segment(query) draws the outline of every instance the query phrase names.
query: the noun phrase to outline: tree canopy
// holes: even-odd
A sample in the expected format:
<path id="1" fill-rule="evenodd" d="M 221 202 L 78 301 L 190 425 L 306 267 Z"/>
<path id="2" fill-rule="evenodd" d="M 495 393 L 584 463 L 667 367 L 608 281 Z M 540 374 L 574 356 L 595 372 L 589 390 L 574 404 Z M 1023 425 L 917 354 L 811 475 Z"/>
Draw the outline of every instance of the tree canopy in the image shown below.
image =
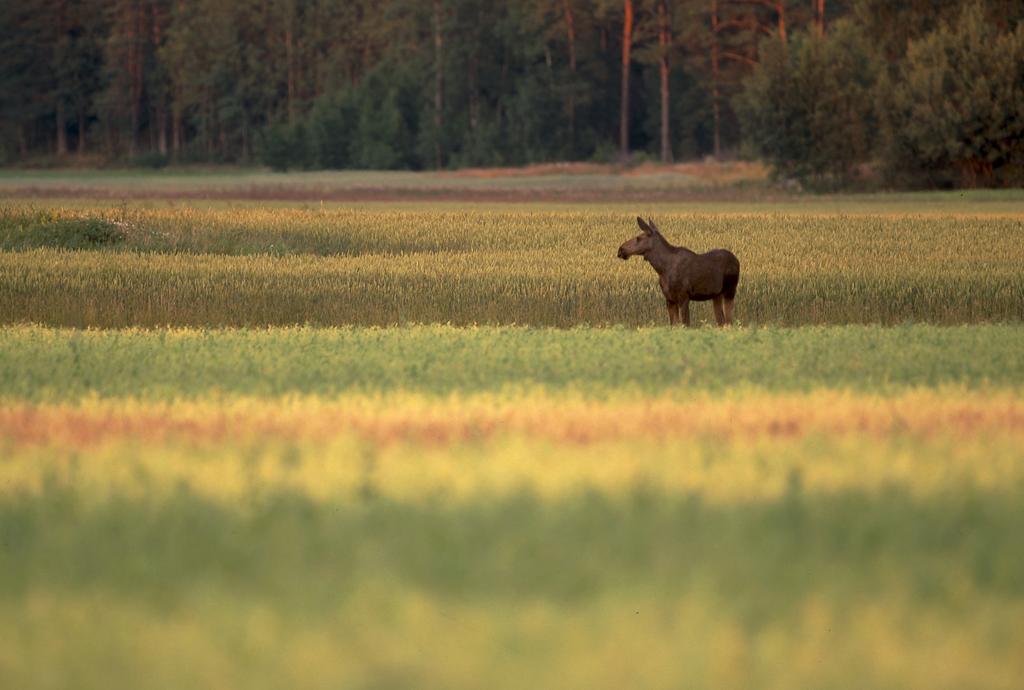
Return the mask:
<path id="1" fill-rule="evenodd" d="M 1020 138 L 1008 112 L 1020 105 L 1019 37 L 1024 0 L 989 0 L 963 9 L 955 0 L 827 0 L 383 0 L 22 0 L 0 4 L 0 163 L 78 156 L 88 160 L 160 165 L 170 162 L 262 162 L 276 168 L 425 168 L 522 164 L 558 160 L 609 160 L 629 155 L 673 159 L 761 154 L 783 175 L 843 183 L 865 162 L 883 161 L 894 171 L 922 167 L 976 171 L 968 182 L 995 183 L 1020 157 L 1009 138 Z M 922 110 L 922 99 L 944 100 L 949 87 L 954 105 Z"/>

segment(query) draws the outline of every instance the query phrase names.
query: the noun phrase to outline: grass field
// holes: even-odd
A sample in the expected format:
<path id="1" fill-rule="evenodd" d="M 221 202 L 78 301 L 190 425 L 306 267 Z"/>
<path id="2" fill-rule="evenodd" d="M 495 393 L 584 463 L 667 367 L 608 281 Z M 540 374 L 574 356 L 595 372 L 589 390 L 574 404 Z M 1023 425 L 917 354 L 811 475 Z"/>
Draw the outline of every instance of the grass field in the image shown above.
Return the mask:
<path id="1" fill-rule="evenodd" d="M 1024 223 L 1021 195 L 794 198 L 781 203 L 667 203 L 661 190 L 642 208 L 612 204 L 427 202 L 409 187 L 452 189 L 452 181 L 428 176 L 283 176 L 275 204 L 223 200 L 257 194 L 279 176 L 222 177 L 220 201 L 191 202 L 204 183 L 172 173 L 125 181 L 115 175 L 4 173 L 0 186 L 0 315 L 0 688 L 541 688 L 1016 689 L 1024 684 Z M 735 329 L 668 330 L 651 268 L 613 258 L 618 244 L 634 233 L 633 216 L 650 211 L 671 238 L 698 249 L 731 246 L 743 263 Z M 509 188 L 560 189 L 566 181 L 480 174 L 468 182 L 510 202 Z M 572 184 L 596 198 L 623 184 L 619 176 L 575 170 Z M 345 186 L 358 200 L 306 208 L 288 198 L 314 198 L 318 185 Z M 84 179 L 68 200 L 21 197 L 46 184 L 51 197 Z M 391 193 L 405 201 L 365 201 Z"/>
<path id="2" fill-rule="evenodd" d="M 75 327 L 327 325 L 388 325 L 418 323 L 555 325 L 658 325 L 667 319 L 653 271 L 641 261 L 622 262 L 614 257 L 619 244 L 636 233 L 634 213 L 601 206 L 539 210 L 530 208 L 453 210 L 420 204 L 397 210 L 383 207 L 316 210 L 266 209 L 245 205 L 202 209 L 32 208 L 10 203 L 0 215 L 0 320 Z M 737 318 L 745 325 L 781 325 L 926 322 L 948 324 L 1024 320 L 1024 227 L 1020 215 L 910 215 L 895 213 L 821 214 L 790 209 L 766 214 L 661 212 L 657 220 L 670 238 L 698 250 L 726 245 L 742 259 Z M 710 320 L 709 305 L 693 305 L 694 318 Z"/>

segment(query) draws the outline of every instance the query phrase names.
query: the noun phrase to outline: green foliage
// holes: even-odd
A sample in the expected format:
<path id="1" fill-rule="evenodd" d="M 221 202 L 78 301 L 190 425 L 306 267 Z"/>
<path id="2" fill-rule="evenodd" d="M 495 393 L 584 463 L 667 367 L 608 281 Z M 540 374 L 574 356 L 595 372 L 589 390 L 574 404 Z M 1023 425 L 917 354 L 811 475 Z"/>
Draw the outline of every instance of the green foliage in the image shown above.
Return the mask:
<path id="1" fill-rule="evenodd" d="M 1002 31 L 986 20 L 979 3 L 967 5 L 958 18 L 928 36 L 911 44 L 896 77 L 883 81 L 879 90 L 880 111 L 885 124 L 887 165 L 894 179 L 907 176 L 935 184 L 977 186 L 1020 183 L 1024 178 L 1024 58 L 1024 24 L 1012 32 Z"/>
<path id="2" fill-rule="evenodd" d="M 301 123 L 290 125 L 286 123 L 278 123 L 268 128 L 265 132 L 261 154 L 262 162 L 276 172 L 285 172 L 291 168 L 303 169 L 309 167 L 310 156 L 308 136 L 306 127 Z"/>
<path id="3" fill-rule="evenodd" d="M 167 156 L 158 152 L 153 151 L 137 155 L 130 160 L 131 165 L 137 167 L 158 169 L 168 166 L 169 160 Z"/>
<path id="4" fill-rule="evenodd" d="M 313 147 L 317 167 L 328 169 L 342 169 L 354 167 L 358 129 L 358 104 L 351 91 L 346 90 L 334 95 L 320 98 L 314 106 L 309 117 L 309 131 L 313 141 Z"/>
<path id="5" fill-rule="evenodd" d="M 1021 325 L 982 325 L 952 328 L 918 325 L 890 328 L 857 326 L 789 329 L 680 330 L 665 328 L 552 329 L 428 326 L 388 329 L 375 328 L 136 331 L 63 331 L 34 327 L 0 328 L 0 396 L 49 401 L 76 400 L 88 394 L 167 400 L 198 397 L 215 393 L 263 396 L 310 394 L 330 397 L 349 392 L 412 391 L 442 395 L 458 392 L 496 392 L 523 385 L 601 395 L 615 390 L 655 394 L 724 390 L 746 386 L 773 391 L 807 391 L 829 386 L 874 393 L 941 384 L 981 388 L 993 382 L 1010 387 L 1024 386 L 1024 363 L 1019 356 Z"/>
<path id="6" fill-rule="evenodd" d="M 396 89 L 387 87 L 380 81 L 372 80 L 361 89 L 357 136 L 354 157 L 355 168 L 384 170 L 410 167 L 410 161 L 406 157 L 412 149 L 412 136 L 400 104 L 400 95 Z"/>
<path id="7" fill-rule="evenodd" d="M 364 169 L 383 170 L 418 167 L 414 141 L 418 115 L 416 111 L 417 92 L 411 83 L 412 72 L 379 68 L 356 87 L 343 89 L 318 99 L 308 115 L 290 125 L 279 123 L 265 129 L 262 162 L 278 172 L 291 168 Z"/>
<path id="8" fill-rule="evenodd" d="M 93 217 L 70 217 L 46 211 L 31 213 L 15 213 L 5 210 L 0 215 L 0 249 L 7 251 L 44 247 L 74 250 L 97 249 L 122 245 L 126 239 L 126 234 L 119 225 L 109 219 Z"/>
<path id="9" fill-rule="evenodd" d="M 964 5 L 963 0 L 928 0 L 924 2 L 894 2 L 890 0 L 852 0 L 849 4 L 849 17 L 860 26 L 894 68 L 905 58 L 909 44 L 926 36 L 938 29 L 945 22 L 956 21 Z M 1024 3 L 1017 0 L 985 0 L 991 20 L 1013 23 L 1023 18 Z M 827 3 L 831 7 L 839 3 Z"/>
<path id="10" fill-rule="evenodd" d="M 77 0 L 52 6 L 45 0 L 22 0 L 0 6 L 0 162 L 53 166 L 59 141 L 96 161 L 112 159 L 129 164 L 260 161 L 277 171 L 301 169 L 398 169 L 514 165 L 563 160 L 617 160 L 622 2 L 571 0 L 567 2 L 439 0 L 437 18 L 442 48 L 435 46 L 434 3 L 405 0 L 266 0 L 151 0 Z M 1015 28 L 1024 16 L 1023 0 L 983 0 L 963 22 L 957 0 L 905 3 L 865 0 L 826 3 L 825 38 L 802 36 L 816 30 L 812 12 L 798 2 L 718 3 L 718 31 L 713 36 L 708 2 L 668 2 L 671 144 L 677 160 L 707 156 L 718 131 L 724 155 L 753 151 L 768 158 L 782 174 L 821 188 L 846 184 L 882 156 L 891 181 L 901 184 L 1015 184 L 1023 179 L 1019 127 L 1009 114 L 1020 110 L 1020 49 Z M 630 101 L 630 145 L 640 160 L 657 150 L 660 136 L 659 3 L 636 2 Z M 917 113 L 948 89 L 956 94 L 956 112 Z M 789 51 L 779 42 L 777 6 L 785 8 Z M 887 123 L 885 147 L 875 145 L 880 118 Z M 871 86 L 883 64 L 887 79 L 876 93 Z M 712 44 L 719 50 L 714 76 L 709 58 Z M 906 54 L 907 43 L 931 45 Z M 743 110 L 743 139 L 735 110 Z"/>
<path id="11" fill-rule="evenodd" d="M 746 82 L 744 92 L 737 98 L 736 107 L 746 136 L 757 152 L 773 165 L 780 176 L 796 178 L 813 186 L 841 186 L 849 181 L 856 165 L 869 159 L 874 145 L 874 125 L 871 94 L 881 66 L 873 54 L 868 39 L 852 24 L 841 22 L 824 39 L 808 35 L 796 35 L 787 46 L 773 37 L 762 42 L 760 64 Z"/>

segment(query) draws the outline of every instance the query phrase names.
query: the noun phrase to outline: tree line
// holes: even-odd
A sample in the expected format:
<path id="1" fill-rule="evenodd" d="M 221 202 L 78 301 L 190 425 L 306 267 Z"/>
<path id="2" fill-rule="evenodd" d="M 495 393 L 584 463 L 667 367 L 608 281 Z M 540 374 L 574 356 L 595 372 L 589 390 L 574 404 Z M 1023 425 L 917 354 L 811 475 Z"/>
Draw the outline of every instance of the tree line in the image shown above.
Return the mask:
<path id="1" fill-rule="evenodd" d="M 197 162 L 264 163 L 276 168 L 422 169 L 523 164 L 559 160 L 684 159 L 757 155 L 769 160 L 780 174 L 823 185 L 847 184 L 872 164 L 906 184 L 1012 184 L 1021 167 L 1024 0 L 907 0 L 535 0 L 21 0 L 0 3 L 0 161 L 8 163 L 77 158 L 97 165 L 111 160 L 146 165 Z"/>

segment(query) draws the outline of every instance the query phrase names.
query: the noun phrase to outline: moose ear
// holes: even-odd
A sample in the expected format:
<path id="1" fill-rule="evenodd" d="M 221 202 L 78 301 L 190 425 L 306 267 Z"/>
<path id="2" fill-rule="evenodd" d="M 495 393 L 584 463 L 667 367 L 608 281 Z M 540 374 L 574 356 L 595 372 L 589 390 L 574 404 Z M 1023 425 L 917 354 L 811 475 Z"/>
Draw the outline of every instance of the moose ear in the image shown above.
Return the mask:
<path id="1" fill-rule="evenodd" d="M 646 220 L 652 234 L 660 234 L 660 231 L 655 224 L 652 218 L 650 217 Z"/>
<path id="2" fill-rule="evenodd" d="M 645 234 L 650 235 L 654 232 L 652 229 L 642 218 L 638 216 L 637 220 L 639 227 L 643 230 Z"/>

